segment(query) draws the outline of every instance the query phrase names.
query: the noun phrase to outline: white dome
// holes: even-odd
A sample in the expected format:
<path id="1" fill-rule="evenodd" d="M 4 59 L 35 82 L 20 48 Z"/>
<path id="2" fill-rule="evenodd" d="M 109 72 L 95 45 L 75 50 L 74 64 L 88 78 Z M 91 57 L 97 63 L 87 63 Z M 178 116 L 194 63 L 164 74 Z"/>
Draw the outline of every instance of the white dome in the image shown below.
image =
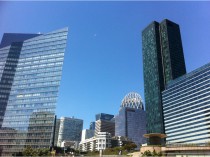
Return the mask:
<path id="1" fill-rule="evenodd" d="M 120 107 L 122 108 L 124 107 L 128 107 L 138 109 L 142 109 L 143 111 L 143 102 L 141 97 L 138 93 L 132 92 L 129 93 L 123 98 L 122 103 Z"/>

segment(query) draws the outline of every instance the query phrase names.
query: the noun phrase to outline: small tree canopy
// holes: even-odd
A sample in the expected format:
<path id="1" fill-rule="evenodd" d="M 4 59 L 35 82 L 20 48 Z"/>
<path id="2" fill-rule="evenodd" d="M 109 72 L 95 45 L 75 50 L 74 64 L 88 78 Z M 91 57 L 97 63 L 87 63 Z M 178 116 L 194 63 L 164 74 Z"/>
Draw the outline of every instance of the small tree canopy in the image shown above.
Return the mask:
<path id="1" fill-rule="evenodd" d="M 35 149 L 30 146 L 27 146 L 22 153 L 24 157 L 25 156 L 49 156 L 50 154 L 50 153 L 49 149 L 45 148 L 43 148 Z"/>

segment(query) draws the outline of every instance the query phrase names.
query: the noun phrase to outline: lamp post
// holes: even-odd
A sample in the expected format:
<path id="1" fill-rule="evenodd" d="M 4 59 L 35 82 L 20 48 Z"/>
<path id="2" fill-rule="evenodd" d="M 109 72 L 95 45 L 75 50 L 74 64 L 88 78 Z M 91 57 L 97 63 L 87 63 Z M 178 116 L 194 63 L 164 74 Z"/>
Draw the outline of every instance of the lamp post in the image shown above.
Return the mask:
<path id="1" fill-rule="evenodd" d="M 102 157 L 103 153 L 102 154 L 103 150 L 101 148 L 99 151 L 99 156 Z"/>

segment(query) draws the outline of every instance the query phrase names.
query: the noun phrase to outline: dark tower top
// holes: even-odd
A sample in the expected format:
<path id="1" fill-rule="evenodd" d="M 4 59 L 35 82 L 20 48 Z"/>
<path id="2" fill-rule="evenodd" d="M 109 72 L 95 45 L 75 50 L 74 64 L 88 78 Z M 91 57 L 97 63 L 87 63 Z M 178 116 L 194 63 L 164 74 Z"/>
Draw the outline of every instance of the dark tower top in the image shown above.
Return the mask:
<path id="1" fill-rule="evenodd" d="M 179 25 L 166 19 L 160 23 L 160 36 L 162 56 L 163 61 L 164 79 L 166 85 L 170 80 L 172 80 L 178 78 L 178 77 L 183 75 L 186 74 L 186 70 L 184 57 L 182 44 L 180 30 Z"/>
<path id="2" fill-rule="evenodd" d="M 4 33 L 3 37 L 2 38 L 1 45 L 0 43 L 0 48 L 8 46 L 15 42 L 22 42 L 28 39 L 39 36 L 40 35 L 42 34 L 30 34 L 14 33 Z"/>

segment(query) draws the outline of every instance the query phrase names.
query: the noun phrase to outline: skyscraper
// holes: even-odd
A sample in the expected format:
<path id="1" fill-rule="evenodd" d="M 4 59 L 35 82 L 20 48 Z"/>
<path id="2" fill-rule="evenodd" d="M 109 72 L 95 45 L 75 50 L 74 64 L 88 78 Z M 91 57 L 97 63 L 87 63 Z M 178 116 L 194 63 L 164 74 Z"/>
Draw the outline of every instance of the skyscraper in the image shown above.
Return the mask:
<path id="1" fill-rule="evenodd" d="M 82 134 L 81 141 L 85 141 L 85 140 L 93 137 L 94 135 L 94 130 L 84 129 L 83 131 L 82 129 Z"/>
<path id="2" fill-rule="evenodd" d="M 112 136 L 116 135 L 115 134 L 115 122 L 114 115 L 103 113 L 98 113 L 100 114 L 96 114 L 95 117 L 96 118 L 95 125 L 95 136 L 97 136 L 99 132 L 106 132 L 111 133 Z"/>
<path id="3" fill-rule="evenodd" d="M 90 126 L 89 129 L 91 130 L 95 130 L 95 122 L 90 122 Z"/>
<path id="4" fill-rule="evenodd" d="M 160 24 L 159 28 L 160 36 L 160 40 L 162 59 L 163 70 L 164 78 L 165 85 L 166 84 L 171 80 L 175 79 L 185 74 L 186 74 L 186 70 L 184 57 L 182 44 L 180 30 L 179 25 L 178 25 L 175 23 L 168 20 L 163 20 Z"/>
<path id="5" fill-rule="evenodd" d="M 2 155 L 6 155 L 22 151 L 27 145 L 31 145 L 34 148 L 49 148 L 53 141 L 52 140 L 56 103 L 58 95 L 58 90 L 61 78 L 64 55 L 66 44 L 68 28 L 64 28 L 47 34 L 7 34 L 3 37 L 0 50 L 2 67 L 4 67 L 1 77 L 1 86 L 5 88 L 1 88 L 1 95 L 5 92 L 10 93 L 6 96 L 1 96 L 0 100 L 3 104 L 1 102 L 1 115 L 2 113 L 1 119 L 3 119 L 2 126 L 0 132 L 0 146 L 2 151 Z"/>
<path id="6" fill-rule="evenodd" d="M 61 146 L 61 144 L 64 140 L 67 141 L 81 141 L 81 138 L 83 126 L 83 120 L 74 118 L 75 117 L 69 118 L 71 117 L 61 117 L 60 120 L 60 124 L 58 136 L 58 140 L 56 141 L 58 141 L 57 145 L 60 146 Z"/>
<path id="7" fill-rule="evenodd" d="M 1 54 L 0 63 L 0 109 L 0 128 L 1 128 L 8 100 L 12 85 L 15 74 L 18 61 L 23 43 L 23 41 L 34 37 L 39 36 L 39 34 L 17 34 L 5 33 L 3 36 L 0 46 L 0 56 Z"/>
<path id="8" fill-rule="evenodd" d="M 146 134 L 146 114 L 144 110 L 143 103 L 141 97 L 138 93 L 130 92 L 132 93 L 129 93 L 123 98 L 119 113 L 115 118 L 115 136 L 122 136 L 127 137 L 134 142 L 137 145 L 138 149 L 140 145 L 146 142 L 146 141 L 143 137 L 144 134 Z"/>
<path id="9" fill-rule="evenodd" d="M 208 144 L 210 141 L 210 130 L 209 126 L 210 122 L 210 63 L 209 63 L 183 76 L 171 81 L 167 84 L 167 88 L 162 93 L 165 128 L 165 131 L 167 135 L 166 142 L 169 143 L 189 143 L 204 144 L 204 143 Z"/>
<path id="10" fill-rule="evenodd" d="M 100 120 L 100 119 L 96 121 L 95 124 L 95 136 L 97 136 L 99 132 L 106 132 L 111 133 L 111 136 L 114 136 L 115 134 L 115 121 L 114 119 L 110 120 Z"/>
<path id="11" fill-rule="evenodd" d="M 147 133 L 164 133 L 163 109 L 162 104 L 162 99 L 161 92 L 165 89 L 165 85 L 170 81 L 186 73 L 185 63 L 184 58 L 182 45 L 180 32 L 179 25 L 176 24 L 166 19 L 159 24 L 158 22 L 154 21 L 143 30 L 142 35 L 143 59 L 144 79 L 145 101 L 146 105 L 147 123 Z"/>
<path id="12" fill-rule="evenodd" d="M 104 113 L 100 113 L 95 115 L 96 121 L 99 120 L 107 120 L 110 121 L 113 117 L 114 119 L 114 115 Z"/>

